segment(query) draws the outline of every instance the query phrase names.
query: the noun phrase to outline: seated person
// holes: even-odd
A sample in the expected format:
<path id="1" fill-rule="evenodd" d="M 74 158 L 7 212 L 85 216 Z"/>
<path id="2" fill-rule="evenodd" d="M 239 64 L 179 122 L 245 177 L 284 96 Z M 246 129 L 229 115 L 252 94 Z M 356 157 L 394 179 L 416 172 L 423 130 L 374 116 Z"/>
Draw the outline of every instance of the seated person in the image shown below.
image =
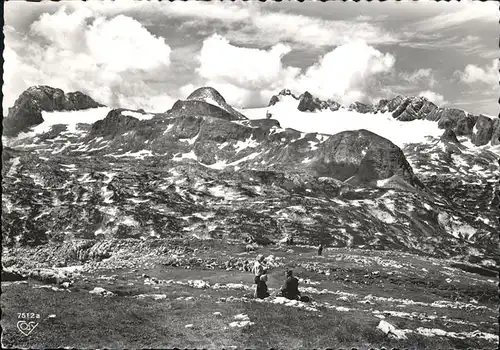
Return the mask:
<path id="1" fill-rule="evenodd" d="M 258 298 L 263 299 L 269 296 L 270 296 L 266 282 L 267 282 L 267 275 L 261 275 L 257 284 L 256 288 L 255 297 Z"/>
<path id="2" fill-rule="evenodd" d="M 286 298 L 293 300 L 299 300 L 300 298 L 300 293 L 298 289 L 298 283 L 299 285 L 298 279 L 293 276 L 293 272 L 289 269 L 286 273 L 286 279 L 285 283 L 281 289 L 281 295 Z"/>

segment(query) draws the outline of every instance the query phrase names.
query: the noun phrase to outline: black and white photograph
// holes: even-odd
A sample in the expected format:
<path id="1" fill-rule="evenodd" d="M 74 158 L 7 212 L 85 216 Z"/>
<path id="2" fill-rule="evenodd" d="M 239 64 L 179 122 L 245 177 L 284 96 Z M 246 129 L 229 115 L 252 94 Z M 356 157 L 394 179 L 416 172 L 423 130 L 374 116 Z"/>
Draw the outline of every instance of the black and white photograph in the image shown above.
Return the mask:
<path id="1" fill-rule="evenodd" d="M 324 0 L 268 1 L 11 0 L 3 2 L 2 165 L 1 347 L 7 349 L 342 349 L 346 350 L 499 349 L 500 175 L 499 3 L 495 1 L 328 1 Z"/>

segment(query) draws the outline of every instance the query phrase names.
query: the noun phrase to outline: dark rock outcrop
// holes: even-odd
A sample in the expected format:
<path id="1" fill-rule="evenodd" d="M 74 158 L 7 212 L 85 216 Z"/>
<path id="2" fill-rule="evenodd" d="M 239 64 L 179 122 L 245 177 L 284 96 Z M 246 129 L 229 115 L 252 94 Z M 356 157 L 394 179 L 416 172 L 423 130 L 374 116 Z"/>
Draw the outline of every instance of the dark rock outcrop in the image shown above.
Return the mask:
<path id="1" fill-rule="evenodd" d="M 457 136 L 470 136 L 472 133 L 473 128 L 475 123 L 476 123 L 478 116 L 468 115 L 465 117 L 459 118 L 457 119 L 455 127 L 453 129 Z"/>
<path id="2" fill-rule="evenodd" d="M 382 112 L 389 111 L 387 112 L 392 112 L 396 110 L 403 102 L 406 99 L 402 96 L 399 95 L 389 100 L 380 100 L 379 105 L 383 106 L 381 110 Z"/>
<path id="3" fill-rule="evenodd" d="M 411 121 L 417 119 L 422 119 L 437 108 L 435 104 L 431 102 L 424 97 L 411 97 L 403 100 L 395 110 L 393 111 L 392 116 L 397 119 L 403 121 Z M 399 98 L 391 100 L 390 104 L 391 108 L 394 107 L 394 101 Z"/>
<path id="4" fill-rule="evenodd" d="M 391 177 L 397 175 L 404 179 L 413 185 L 420 185 L 420 181 L 416 178 L 410 165 L 406 159 L 401 149 L 388 140 L 378 135 L 366 130 L 359 130 L 355 131 L 346 131 L 334 135 L 324 142 L 318 152 L 318 160 L 313 165 L 319 176 L 329 174 L 333 177 L 343 181 L 347 180 L 351 183 L 356 184 L 365 183 L 381 179 L 386 179 Z"/>
<path id="5" fill-rule="evenodd" d="M 84 109 L 102 107 L 103 105 L 95 101 L 90 97 L 80 92 L 73 92 L 65 94 L 63 90 L 46 86 L 33 86 L 24 91 L 15 102 L 14 106 L 9 109 L 8 117 L 3 119 L 3 134 L 7 136 L 15 136 L 20 132 L 43 122 L 42 111 L 80 110 Z"/>
<path id="6" fill-rule="evenodd" d="M 472 136 L 471 140 L 474 145 L 478 146 L 482 146 L 488 144 L 492 138 L 493 134 L 493 120 L 483 115 L 480 115 L 477 120 L 475 124 L 472 132 Z"/>
<path id="7" fill-rule="evenodd" d="M 273 95 L 270 100 L 268 106 L 272 106 L 279 102 L 281 96 L 290 96 L 299 101 L 298 110 L 301 111 L 308 111 L 312 112 L 318 110 L 330 109 L 332 111 L 338 110 L 341 106 L 339 103 L 331 99 L 325 101 L 315 97 L 307 91 L 298 97 L 292 93 L 289 89 L 282 89 L 278 95 Z"/>
<path id="8" fill-rule="evenodd" d="M 355 102 L 351 104 L 348 109 L 351 110 L 358 111 L 356 112 L 364 114 L 367 113 L 374 113 L 376 110 L 374 106 L 373 105 L 369 105 L 359 102 Z"/>
<path id="9" fill-rule="evenodd" d="M 298 110 L 303 112 L 308 111 L 313 112 L 317 110 L 321 110 L 324 106 L 325 107 L 321 100 L 312 96 L 307 90 L 305 93 L 300 96 L 299 103 L 297 108 Z"/>
<path id="10" fill-rule="evenodd" d="M 467 115 L 465 111 L 459 109 L 453 108 L 439 108 L 437 112 L 429 114 L 430 119 L 438 122 L 438 128 L 443 129 L 449 129 L 447 128 L 455 129 L 460 121 L 465 119 Z"/>
<path id="11" fill-rule="evenodd" d="M 491 143 L 492 145 L 496 145 L 500 144 L 500 117 L 499 119 L 498 117 L 493 120 L 492 129 L 493 130 L 491 139 Z"/>
<path id="12" fill-rule="evenodd" d="M 446 142 L 459 143 L 459 141 L 455 133 L 452 129 L 446 129 L 442 136 L 440 138 L 441 141 Z"/>
<path id="13" fill-rule="evenodd" d="M 333 100 L 329 99 L 327 102 L 328 107 L 331 111 L 335 111 L 341 108 L 341 104 Z"/>
<path id="14" fill-rule="evenodd" d="M 275 95 L 273 95 L 270 100 L 268 106 L 272 106 L 276 104 L 278 101 L 279 103 L 279 97 Z"/>
<path id="15" fill-rule="evenodd" d="M 112 109 L 105 118 L 94 123 L 91 128 L 91 131 L 88 137 L 90 139 L 101 137 L 109 136 L 113 137 L 114 135 L 121 134 L 127 131 L 135 129 L 140 123 L 139 119 L 126 115 L 122 115 L 122 112 L 126 109 Z"/>
<path id="16" fill-rule="evenodd" d="M 1 281 L 4 282 L 9 282 L 26 280 L 28 278 L 27 277 L 16 271 L 12 271 L 5 269 L 2 268 L 1 273 Z"/>

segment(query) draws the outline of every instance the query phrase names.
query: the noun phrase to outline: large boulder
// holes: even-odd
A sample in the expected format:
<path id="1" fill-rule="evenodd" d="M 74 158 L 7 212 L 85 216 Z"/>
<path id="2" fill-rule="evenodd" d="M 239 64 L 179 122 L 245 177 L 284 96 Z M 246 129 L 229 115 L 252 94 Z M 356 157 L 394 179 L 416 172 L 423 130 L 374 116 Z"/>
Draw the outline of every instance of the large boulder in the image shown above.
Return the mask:
<path id="1" fill-rule="evenodd" d="M 480 115 L 477 120 L 474 126 L 471 139 L 472 143 L 477 146 L 482 146 L 488 144 L 492 138 L 493 134 L 493 120 L 483 115 Z"/>
<path id="2" fill-rule="evenodd" d="M 7 136 L 14 136 L 22 131 L 26 131 L 31 127 L 39 124 L 43 122 L 42 111 L 80 110 L 84 109 L 102 107 L 103 105 L 95 101 L 90 97 L 80 92 L 74 92 L 65 94 L 63 90 L 46 86 L 33 86 L 24 91 L 15 102 L 14 106 L 9 109 L 8 116 L 3 121 L 3 125 L 4 129 L 3 134 Z"/>

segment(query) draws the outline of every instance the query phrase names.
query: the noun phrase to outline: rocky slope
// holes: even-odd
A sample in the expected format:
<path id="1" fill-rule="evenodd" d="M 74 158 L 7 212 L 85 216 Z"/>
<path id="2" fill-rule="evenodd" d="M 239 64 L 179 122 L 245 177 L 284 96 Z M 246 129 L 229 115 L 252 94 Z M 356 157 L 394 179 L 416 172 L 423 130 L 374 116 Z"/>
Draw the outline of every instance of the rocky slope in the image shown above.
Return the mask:
<path id="1" fill-rule="evenodd" d="M 195 91 L 184 101 L 179 101 L 166 113 L 154 114 L 123 109 L 111 110 L 93 124 L 53 125 L 48 132 L 16 138 L 6 138 L 2 161 L 2 238 L 4 247 L 41 244 L 82 239 L 147 239 L 182 237 L 266 243 L 277 243 L 292 235 L 296 244 L 317 244 L 408 251 L 438 256 L 460 255 L 481 260 L 498 258 L 497 226 L 494 207 L 499 200 L 494 196 L 498 154 L 487 150 L 477 152 L 448 140 L 451 136 L 425 144 L 410 144 L 401 149 L 390 141 L 366 130 L 346 131 L 333 135 L 309 133 L 283 128 L 273 119 L 250 120 L 229 106 L 214 89 L 203 88 Z"/>
<path id="2" fill-rule="evenodd" d="M 16 101 L 13 107 L 9 108 L 8 117 L 3 119 L 3 135 L 13 136 L 35 125 L 43 123 L 42 111 L 63 111 L 80 110 L 84 109 L 102 107 L 103 105 L 95 101 L 90 97 L 78 91 L 65 94 L 63 90 L 54 88 L 47 86 L 33 86 L 22 93 Z"/>

